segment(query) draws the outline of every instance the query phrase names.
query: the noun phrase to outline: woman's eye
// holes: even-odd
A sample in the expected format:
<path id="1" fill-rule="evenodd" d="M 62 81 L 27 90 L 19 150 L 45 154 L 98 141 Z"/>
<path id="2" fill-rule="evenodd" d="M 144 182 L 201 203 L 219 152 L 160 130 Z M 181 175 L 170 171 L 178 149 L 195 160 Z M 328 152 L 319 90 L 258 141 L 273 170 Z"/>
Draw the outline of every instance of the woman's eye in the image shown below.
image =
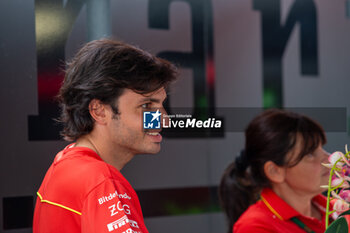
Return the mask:
<path id="1" fill-rule="evenodd" d="M 310 153 L 305 156 L 307 158 L 305 159 L 312 160 L 316 157 L 316 154 L 314 153 Z"/>

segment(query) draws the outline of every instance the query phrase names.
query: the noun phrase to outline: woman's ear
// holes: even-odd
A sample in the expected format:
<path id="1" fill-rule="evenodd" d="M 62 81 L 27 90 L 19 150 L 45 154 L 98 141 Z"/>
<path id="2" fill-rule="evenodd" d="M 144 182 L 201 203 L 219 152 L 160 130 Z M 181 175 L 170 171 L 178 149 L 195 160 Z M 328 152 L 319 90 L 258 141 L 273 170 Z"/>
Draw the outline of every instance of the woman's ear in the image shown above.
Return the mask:
<path id="1" fill-rule="evenodd" d="M 89 108 L 89 112 L 92 117 L 95 121 L 96 123 L 101 124 L 106 124 L 106 107 L 100 100 L 94 99 L 90 101 Z"/>
<path id="2" fill-rule="evenodd" d="M 285 179 L 285 168 L 281 166 L 276 165 L 275 163 L 271 161 L 267 161 L 264 165 L 264 172 L 266 176 L 271 182 L 276 183 L 282 183 Z"/>

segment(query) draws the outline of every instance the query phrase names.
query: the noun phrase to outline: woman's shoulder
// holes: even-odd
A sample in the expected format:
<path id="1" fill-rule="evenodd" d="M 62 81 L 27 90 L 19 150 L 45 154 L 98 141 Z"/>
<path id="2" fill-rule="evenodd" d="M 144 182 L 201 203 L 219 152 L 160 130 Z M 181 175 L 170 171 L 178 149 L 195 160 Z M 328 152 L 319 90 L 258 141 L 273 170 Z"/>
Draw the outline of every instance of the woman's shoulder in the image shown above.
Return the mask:
<path id="1" fill-rule="evenodd" d="M 265 208 L 265 206 L 262 201 L 258 201 L 258 202 L 250 206 L 241 216 L 234 225 L 233 230 L 234 233 L 253 232 L 261 233 L 265 233 L 278 232 L 274 227 L 273 221 L 275 220 L 276 216 L 273 215 L 269 210 Z"/>

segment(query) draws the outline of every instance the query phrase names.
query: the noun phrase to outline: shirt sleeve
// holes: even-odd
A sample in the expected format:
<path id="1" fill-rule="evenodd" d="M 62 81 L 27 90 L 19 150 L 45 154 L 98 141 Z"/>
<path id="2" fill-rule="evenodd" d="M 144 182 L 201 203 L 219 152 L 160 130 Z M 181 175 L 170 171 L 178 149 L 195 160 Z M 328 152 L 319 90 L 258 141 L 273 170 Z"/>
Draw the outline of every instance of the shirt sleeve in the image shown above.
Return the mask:
<path id="1" fill-rule="evenodd" d="M 139 228 L 137 220 L 135 220 L 137 214 L 133 208 L 132 197 L 116 180 L 108 179 L 97 186 L 89 193 L 84 202 L 82 209 L 81 224 L 82 233 L 94 233 L 98 232 L 101 233 L 126 233 L 141 232 Z"/>

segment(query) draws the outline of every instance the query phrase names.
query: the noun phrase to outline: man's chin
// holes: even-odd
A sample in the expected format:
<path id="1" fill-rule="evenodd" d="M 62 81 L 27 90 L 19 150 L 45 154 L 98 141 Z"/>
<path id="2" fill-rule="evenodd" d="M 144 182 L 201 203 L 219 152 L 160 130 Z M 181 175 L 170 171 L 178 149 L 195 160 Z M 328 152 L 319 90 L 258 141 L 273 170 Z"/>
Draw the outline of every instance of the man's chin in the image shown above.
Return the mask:
<path id="1" fill-rule="evenodd" d="M 160 143 L 156 143 L 159 145 L 157 146 L 152 147 L 154 148 L 150 148 L 146 150 L 142 153 L 139 154 L 158 154 L 160 152 L 161 148 Z"/>
<path id="2" fill-rule="evenodd" d="M 159 148 L 149 153 L 152 154 L 158 154 L 159 153 L 161 149 L 159 145 Z"/>

